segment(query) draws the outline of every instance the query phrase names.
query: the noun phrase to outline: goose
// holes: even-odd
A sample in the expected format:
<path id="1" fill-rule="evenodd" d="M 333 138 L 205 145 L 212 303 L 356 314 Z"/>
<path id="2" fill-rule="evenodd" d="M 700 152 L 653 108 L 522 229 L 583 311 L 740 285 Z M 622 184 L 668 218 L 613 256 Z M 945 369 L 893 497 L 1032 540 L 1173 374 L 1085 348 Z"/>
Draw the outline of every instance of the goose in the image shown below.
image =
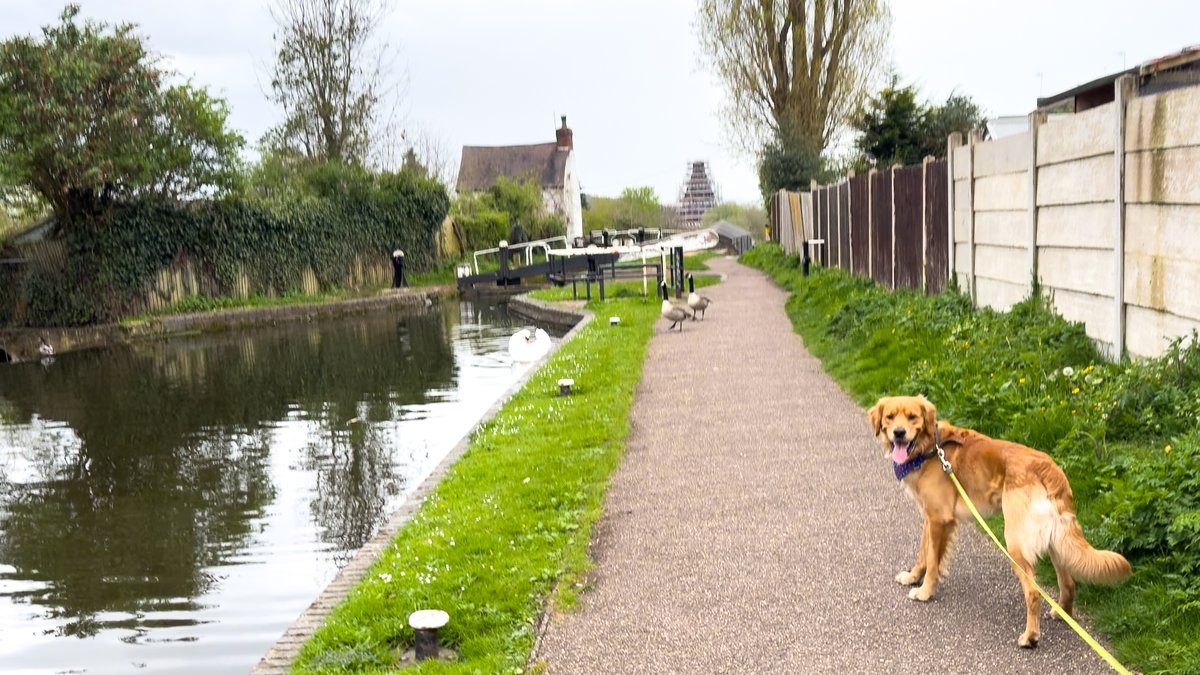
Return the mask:
<path id="1" fill-rule="evenodd" d="M 661 314 L 663 318 L 671 322 L 668 331 L 678 325 L 680 333 L 682 331 L 683 321 L 689 317 L 689 313 L 686 309 L 672 305 L 668 298 L 667 284 L 663 281 L 660 285 L 662 300 Z"/>
<path id="2" fill-rule="evenodd" d="M 706 309 L 711 302 L 711 299 L 705 296 L 698 295 L 694 289 L 694 281 L 693 277 L 690 273 L 688 276 L 689 294 L 687 301 L 688 306 L 693 310 L 692 321 L 696 320 L 696 314 L 698 311 L 702 320 Z"/>
<path id="3" fill-rule="evenodd" d="M 548 352 L 551 346 L 551 340 L 545 329 L 537 328 L 532 334 L 529 329 L 522 329 L 511 336 L 508 343 L 509 352 L 514 361 L 523 362 L 534 361 Z"/>
<path id="4" fill-rule="evenodd" d="M 54 349 L 46 340 L 44 336 L 40 336 L 38 350 L 42 356 L 53 356 L 55 353 Z"/>

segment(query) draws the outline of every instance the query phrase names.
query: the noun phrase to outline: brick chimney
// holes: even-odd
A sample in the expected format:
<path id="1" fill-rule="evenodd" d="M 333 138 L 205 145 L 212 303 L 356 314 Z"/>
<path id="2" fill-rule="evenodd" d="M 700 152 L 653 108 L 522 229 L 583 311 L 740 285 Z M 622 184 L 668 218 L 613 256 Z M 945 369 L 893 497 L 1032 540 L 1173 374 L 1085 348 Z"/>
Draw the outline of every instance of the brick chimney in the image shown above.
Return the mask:
<path id="1" fill-rule="evenodd" d="M 562 126 L 556 130 L 557 149 L 562 150 L 569 150 L 573 149 L 573 133 L 571 129 L 567 127 L 565 114 L 562 117 Z"/>

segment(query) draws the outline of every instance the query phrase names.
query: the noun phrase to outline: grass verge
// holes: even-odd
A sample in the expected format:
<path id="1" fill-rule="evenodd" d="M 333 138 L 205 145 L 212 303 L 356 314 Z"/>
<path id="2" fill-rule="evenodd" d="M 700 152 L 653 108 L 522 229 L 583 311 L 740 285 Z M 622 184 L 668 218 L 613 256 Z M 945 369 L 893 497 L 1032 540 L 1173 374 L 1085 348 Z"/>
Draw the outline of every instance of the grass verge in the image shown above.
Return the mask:
<path id="1" fill-rule="evenodd" d="M 474 433 L 469 448 L 380 557 L 365 578 L 304 647 L 293 673 L 390 672 L 414 637 L 406 622 L 409 612 L 430 606 L 447 610 L 452 622 L 439 634 L 462 655 L 458 663 L 426 662 L 414 670 L 421 673 L 518 673 L 523 671 L 545 600 L 558 588 L 556 602 L 572 605 L 576 581 L 589 565 L 587 551 L 592 525 L 600 515 L 608 479 L 623 453 L 633 395 L 660 306 L 656 298 L 614 298 L 603 305 L 603 313 L 623 317 L 619 328 L 595 320 L 558 351 L 497 414 Z M 575 379 L 574 395 L 558 398 L 556 381 L 564 376 Z"/>
<path id="2" fill-rule="evenodd" d="M 743 256 L 744 262 L 764 270 L 792 294 L 786 306 L 794 327 L 827 370 L 859 403 L 868 404 L 885 394 L 926 393 L 946 419 L 1046 451 L 1064 468 L 1071 482 L 1081 524 L 1094 546 L 1118 550 L 1133 563 L 1134 577 L 1118 587 L 1080 586 L 1077 606 L 1110 641 L 1118 660 L 1145 673 L 1200 673 L 1200 415 L 1200 344 L 1176 340 L 1161 358 L 1134 362 L 1105 363 L 1080 326 L 1056 316 L 1047 300 L 1036 292 L 1006 313 L 973 308 L 968 297 L 953 291 L 930 297 L 907 291 L 890 292 L 837 270 L 819 270 L 804 278 L 795 259 L 768 243 Z M 1045 560 L 1038 570 L 1047 588 L 1054 589 L 1052 568 Z"/>

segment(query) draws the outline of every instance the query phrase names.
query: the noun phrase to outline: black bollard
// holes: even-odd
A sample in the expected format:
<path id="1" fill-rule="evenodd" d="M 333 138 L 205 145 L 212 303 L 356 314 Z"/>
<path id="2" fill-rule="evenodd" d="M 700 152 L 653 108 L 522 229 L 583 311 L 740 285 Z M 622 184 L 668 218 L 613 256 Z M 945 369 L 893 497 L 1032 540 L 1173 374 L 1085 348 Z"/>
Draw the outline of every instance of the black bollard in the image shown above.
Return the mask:
<path id="1" fill-rule="evenodd" d="M 499 265 L 499 269 L 497 277 L 497 286 L 508 286 L 508 271 L 509 267 L 508 248 L 508 244 L 507 240 L 501 240 L 498 245 Z"/>

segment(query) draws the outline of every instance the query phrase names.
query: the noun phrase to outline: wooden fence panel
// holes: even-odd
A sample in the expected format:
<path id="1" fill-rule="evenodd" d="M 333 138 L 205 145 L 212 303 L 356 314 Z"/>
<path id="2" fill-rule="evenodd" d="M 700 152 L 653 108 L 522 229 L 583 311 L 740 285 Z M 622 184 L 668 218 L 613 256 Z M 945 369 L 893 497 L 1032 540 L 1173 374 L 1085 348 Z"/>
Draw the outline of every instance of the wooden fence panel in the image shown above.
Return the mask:
<path id="1" fill-rule="evenodd" d="M 869 174 L 871 194 L 870 210 L 871 256 L 872 263 L 871 276 L 878 283 L 887 288 L 892 288 L 892 196 L 891 179 L 888 171 Z"/>
<path id="2" fill-rule="evenodd" d="M 922 234 L 922 223 L 926 208 L 922 184 L 923 165 L 913 165 L 894 170 L 894 184 L 895 224 L 896 288 L 920 289 L 925 253 L 925 245 Z"/>
<path id="3" fill-rule="evenodd" d="M 857 275 L 866 276 L 870 274 L 870 214 L 868 200 L 869 177 L 865 175 L 852 177 L 849 181 L 851 226 L 851 238 L 850 247 L 852 262 L 851 272 Z"/>
<path id="4" fill-rule="evenodd" d="M 944 158 L 928 164 L 926 168 L 924 201 L 926 229 L 926 266 L 925 273 L 928 293 L 940 293 L 946 290 L 949 273 L 949 246 L 947 164 Z"/>

